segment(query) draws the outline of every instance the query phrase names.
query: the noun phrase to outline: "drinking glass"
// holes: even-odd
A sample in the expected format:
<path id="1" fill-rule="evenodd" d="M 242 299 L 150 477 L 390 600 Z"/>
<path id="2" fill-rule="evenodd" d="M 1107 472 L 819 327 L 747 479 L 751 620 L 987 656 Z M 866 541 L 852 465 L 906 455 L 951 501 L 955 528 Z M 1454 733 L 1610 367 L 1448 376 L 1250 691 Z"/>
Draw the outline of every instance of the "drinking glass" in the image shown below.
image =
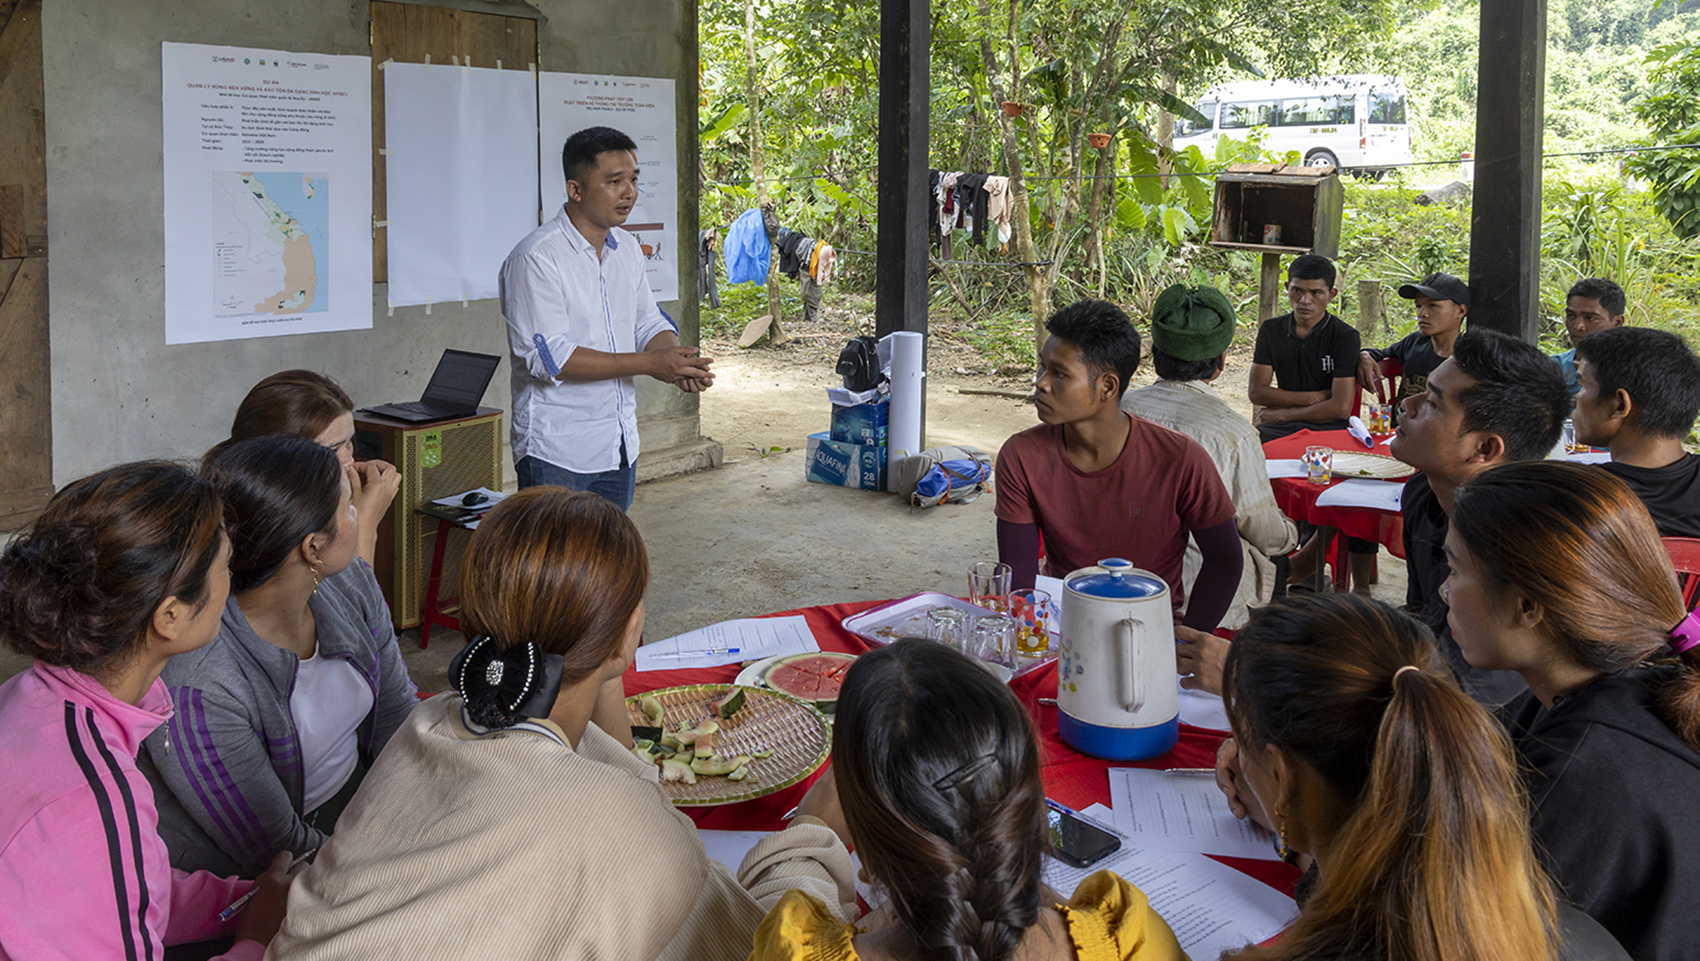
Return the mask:
<path id="1" fill-rule="evenodd" d="M 1381 404 L 1377 403 L 1369 406 L 1370 420 L 1369 429 L 1372 434 L 1386 434 L 1392 432 L 1392 406 L 1388 404 Z"/>
<path id="2" fill-rule="evenodd" d="M 1015 621 L 1017 633 L 1017 651 L 1020 656 L 1037 658 L 1047 656 L 1051 624 L 1051 598 L 1047 591 L 1036 589 L 1012 590 L 1008 596 L 1008 613 Z"/>
<path id="3" fill-rule="evenodd" d="M 1308 479 L 1312 484 L 1329 484 L 1332 478 L 1332 463 L 1333 451 L 1330 447 L 1316 446 L 1306 447 L 1304 455 L 1302 459 L 1307 469 Z"/>
<path id="4" fill-rule="evenodd" d="M 1010 592 L 1012 572 L 1008 564 L 991 561 L 973 563 L 968 572 L 969 596 L 971 603 L 996 611 L 1001 611 L 1005 596 Z"/>
<path id="5" fill-rule="evenodd" d="M 1013 675 L 1016 658 L 1017 621 L 1005 614 L 989 614 L 978 617 L 970 628 L 969 639 L 964 652 L 977 660 L 1001 680 L 1008 681 Z"/>
<path id="6" fill-rule="evenodd" d="M 942 607 L 933 609 L 927 612 L 928 638 L 959 651 L 963 650 L 968 620 L 967 612 L 954 608 Z"/>
<path id="7" fill-rule="evenodd" d="M 1562 442 L 1565 453 L 1571 453 L 1575 452 L 1577 446 L 1575 434 L 1574 420 L 1570 419 L 1566 419 L 1563 424 L 1563 429 Z"/>

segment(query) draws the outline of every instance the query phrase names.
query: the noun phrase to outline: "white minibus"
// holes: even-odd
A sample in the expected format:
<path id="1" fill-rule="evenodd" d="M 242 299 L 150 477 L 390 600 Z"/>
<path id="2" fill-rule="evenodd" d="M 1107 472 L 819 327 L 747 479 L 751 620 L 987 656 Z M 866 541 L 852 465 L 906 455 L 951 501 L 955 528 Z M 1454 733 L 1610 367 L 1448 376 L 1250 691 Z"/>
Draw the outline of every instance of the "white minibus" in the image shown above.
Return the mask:
<path id="1" fill-rule="evenodd" d="M 1412 162 L 1406 88 L 1398 77 L 1387 75 L 1340 75 L 1309 79 L 1285 79 L 1224 84 L 1211 87 L 1195 106 L 1211 122 L 1207 125 L 1180 119 L 1173 142 L 1176 150 L 1194 144 L 1210 155 L 1220 134 L 1243 140 L 1255 127 L 1266 127 L 1265 149 L 1277 153 L 1297 151 L 1306 165 L 1331 165 L 1346 170 L 1380 173 L 1391 167 Z"/>

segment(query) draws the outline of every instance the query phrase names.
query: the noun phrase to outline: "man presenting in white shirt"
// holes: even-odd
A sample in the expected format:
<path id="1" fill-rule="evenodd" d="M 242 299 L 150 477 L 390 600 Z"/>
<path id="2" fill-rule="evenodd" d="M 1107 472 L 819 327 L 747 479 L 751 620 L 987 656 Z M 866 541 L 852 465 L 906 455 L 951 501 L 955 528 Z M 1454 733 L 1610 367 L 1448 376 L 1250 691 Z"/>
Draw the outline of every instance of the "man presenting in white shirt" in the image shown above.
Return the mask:
<path id="1" fill-rule="evenodd" d="M 603 126 L 575 132 L 565 143 L 562 157 L 568 200 L 557 216 L 531 233 L 511 251 L 500 271 L 500 299 L 510 341 L 512 396 L 511 439 L 520 488 L 546 484 L 598 493 L 625 511 L 633 501 L 638 443 L 634 376 L 646 375 L 695 393 L 713 384 L 710 360 L 679 344 L 676 326 L 657 304 L 646 279 L 644 260 L 636 237 L 621 228 L 639 197 L 636 145 L 626 134 Z"/>

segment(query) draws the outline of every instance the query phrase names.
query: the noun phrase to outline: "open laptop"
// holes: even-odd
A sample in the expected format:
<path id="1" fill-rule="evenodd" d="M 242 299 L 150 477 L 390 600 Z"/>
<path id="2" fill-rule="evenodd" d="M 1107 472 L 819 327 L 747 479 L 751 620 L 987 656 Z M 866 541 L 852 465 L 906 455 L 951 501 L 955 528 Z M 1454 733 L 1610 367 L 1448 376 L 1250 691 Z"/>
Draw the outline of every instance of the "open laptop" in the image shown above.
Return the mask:
<path id="1" fill-rule="evenodd" d="M 420 400 L 416 402 L 404 402 L 363 409 L 368 413 L 410 422 L 423 422 L 464 417 L 474 414 L 501 360 L 499 356 L 479 354 L 455 349 L 446 348 Z"/>

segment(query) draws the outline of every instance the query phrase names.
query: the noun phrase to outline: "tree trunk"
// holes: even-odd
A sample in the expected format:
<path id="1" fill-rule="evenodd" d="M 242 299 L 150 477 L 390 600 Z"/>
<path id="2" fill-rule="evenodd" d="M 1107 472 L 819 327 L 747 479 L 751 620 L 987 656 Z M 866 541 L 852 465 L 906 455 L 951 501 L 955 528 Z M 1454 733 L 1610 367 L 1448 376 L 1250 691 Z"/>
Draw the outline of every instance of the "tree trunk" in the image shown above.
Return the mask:
<path id="1" fill-rule="evenodd" d="M 760 97 L 760 70 L 756 54 L 755 36 L 756 20 L 754 0 L 745 0 L 744 8 L 745 16 L 744 47 L 746 62 L 746 96 L 749 120 L 749 151 L 752 179 L 756 191 L 758 206 L 766 210 L 770 205 L 764 176 Z M 766 283 L 769 320 L 768 335 L 770 344 L 779 345 L 788 340 L 781 323 L 778 259 L 776 244 L 776 219 L 764 216 L 770 244 L 775 246 L 770 255 L 770 265 Z"/>
<path id="2" fill-rule="evenodd" d="M 1047 336 L 1044 325 L 1049 314 L 1050 289 L 1042 269 L 1033 263 L 1039 259 L 1032 234 L 1029 194 L 1024 180 L 1015 120 L 999 111 L 1003 158 L 1010 181 L 1012 226 L 1018 255 L 1027 265 L 1022 268 L 1027 283 L 1034 326 L 1035 349 L 1041 348 Z M 981 52 L 993 102 L 1002 103 L 1017 95 L 1016 87 L 1005 88 L 999 77 L 998 65 L 990 37 L 983 35 L 980 40 Z M 1015 25 L 1018 7 L 1016 0 L 1010 0 L 1010 25 L 1008 39 L 1011 46 L 1011 63 L 1012 77 L 1017 75 L 1013 49 L 1015 41 Z M 990 0 L 978 0 L 982 23 L 990 23 Z"/>
<path id="3" fill-rule="evenodd" d="M 1096 296 L 1102 300 L 1105 295 L 1107 271 L 1103 246 L 1105 207 L 1109 184 L 1116 171 L 1116 155 L 1117 147 L 1115 137 L 1111 136 L 1106 147 L 1097 149 L 1093 183 L 1090 191 L 1087 218 L 1088 225 L 1086 266 L 1089 271 L 1095 266 L 1097 270 Z"/>
<path id="4" fill-rule="evenodd" d="M 1158 147 L 1156 161 L 1157 170 L 1162 176 L 1160 182 L 1165 189 L 1169 184 L 1168 176 L 1173 170 L 1172 154 L 1175 123 L 1174 116 L 1159 105 L 1156 121 L 1155 138 Z M 1177 91 L 1177 77 L 1165 68 L 1161 74 L 1161 85 L 1164 92 L 1174 95 Z"/>

